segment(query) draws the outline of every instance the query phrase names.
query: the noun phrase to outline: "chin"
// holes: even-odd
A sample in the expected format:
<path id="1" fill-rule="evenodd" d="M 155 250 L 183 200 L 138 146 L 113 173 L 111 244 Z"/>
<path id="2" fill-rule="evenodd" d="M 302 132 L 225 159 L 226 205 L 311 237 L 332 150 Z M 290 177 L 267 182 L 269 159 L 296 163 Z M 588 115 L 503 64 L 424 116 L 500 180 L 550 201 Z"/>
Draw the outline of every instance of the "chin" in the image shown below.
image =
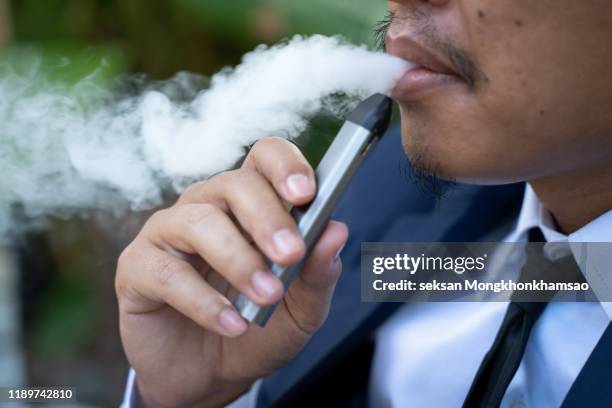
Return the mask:
<path id="1" fill-rule="evenodd" d="M 412 166 L 420 173 L 447 181 L 469 184 L 488 185 L 500 185 L 524 181 L 529 179 L 528 174 L 522 174 L 516 169 L 526 169 L 526 167 L 514 162 L 502 151 L 495 150 L 491 151 L 472 149 L 467 148 L 478 144 L 466 143 L 462 139 L 453 144 L 453 139 L 457 140 L 458 134 L 453 138 L 446 137 L 437 139 L 434 132 L 424 134 L 404 127 L 402 134 L 402 141 L 404 150 Z M 453 148 L 458 145 L 464 148 Z"/>

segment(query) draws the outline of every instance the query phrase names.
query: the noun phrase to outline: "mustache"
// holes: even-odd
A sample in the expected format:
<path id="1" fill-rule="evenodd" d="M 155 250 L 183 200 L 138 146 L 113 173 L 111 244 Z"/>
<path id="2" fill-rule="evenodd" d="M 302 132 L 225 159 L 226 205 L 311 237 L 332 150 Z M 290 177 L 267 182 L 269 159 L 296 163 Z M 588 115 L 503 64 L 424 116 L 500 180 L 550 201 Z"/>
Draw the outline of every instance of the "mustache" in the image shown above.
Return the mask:
<path id="1" fill-rule="evenodd" d="M 452 42 L 449 38 L 441 34 L 429 16 L 418 8 L 415 8 L 408 17 L 401 17 L 396 13 L 388 10 L 384 17 L 375 24 L 373 28 L 373 35 L 376 48 L 383 51 L 387 51 L 386 38 L 389 31 L 394 24 L 402 24 L 401 20 L 409 19 L 415 24 L 417 37 L 421 41 L 430 48 L 436 50 L 446 57 L 455 72 L 467 82 L 470 86 L 474 87 L 478 82 L 482 81 L 487 82 L 488 80 L 479 68 L 475 58 L 468 51 Z"/>

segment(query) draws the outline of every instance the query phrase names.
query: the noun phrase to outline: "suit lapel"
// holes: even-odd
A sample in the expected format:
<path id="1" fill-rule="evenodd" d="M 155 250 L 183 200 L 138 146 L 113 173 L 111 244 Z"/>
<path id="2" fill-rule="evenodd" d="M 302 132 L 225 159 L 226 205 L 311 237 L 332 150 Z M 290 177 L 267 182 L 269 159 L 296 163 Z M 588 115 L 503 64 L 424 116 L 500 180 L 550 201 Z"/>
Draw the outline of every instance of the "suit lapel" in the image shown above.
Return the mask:
<path id="1" fill-rule="evenodd" d="M 562 408 L 592 407 L 612 407 L 612 386 L 610 382 L 612 378 L 612 323 L 607 328 L 572 386 L 562 405 Z"/>

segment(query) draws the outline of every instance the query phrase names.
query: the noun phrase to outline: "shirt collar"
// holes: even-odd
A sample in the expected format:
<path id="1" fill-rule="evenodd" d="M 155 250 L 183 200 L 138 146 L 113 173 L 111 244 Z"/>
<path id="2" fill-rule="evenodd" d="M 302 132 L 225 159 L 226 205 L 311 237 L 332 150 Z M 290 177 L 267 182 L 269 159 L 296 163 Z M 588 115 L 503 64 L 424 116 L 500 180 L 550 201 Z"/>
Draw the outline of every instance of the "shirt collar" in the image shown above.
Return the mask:
<path id="1" fill-rule="evenodd" d="M 551 215 L 544 207 L 531 187 L 527 184 L 520 214 L 515 228 L 509 240 L 518 242 L 526 240 L 528 231 L 536 226 L 540 228 L 547 242 L 567 242 L 584 276 L 592 288 L 612 288 L 612 274 L 608 273 L 609 267 L 612 263 L 612 252 L 609 245 L 585 245 L 589 243 L 612 243 L 612 210 L 595 219 L 572 234 L 567 235 L 558 231 Z M 599 302 L 611 321 L 612 319 L 612 302 Z"/>
<path id="2" fill-rule="evenodd" d="M 529 184 L 527 183 L 521 210 L 513 236 L 514 240 L 519 241 L 526 239 L 528 230 L 536 227 L 540 228 L 547 242 L 567 242 L 568 236 L 557 231 L 554 221 L 550 213 L 546 210 Z"/>

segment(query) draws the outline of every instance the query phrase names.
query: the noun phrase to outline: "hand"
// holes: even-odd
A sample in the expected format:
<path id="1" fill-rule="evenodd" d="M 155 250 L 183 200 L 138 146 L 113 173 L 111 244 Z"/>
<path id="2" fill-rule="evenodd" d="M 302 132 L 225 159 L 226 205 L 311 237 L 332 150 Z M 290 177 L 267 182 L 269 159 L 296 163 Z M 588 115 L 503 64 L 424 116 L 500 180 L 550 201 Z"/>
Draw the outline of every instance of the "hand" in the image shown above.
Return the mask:
<path id="1" fill-rule="evenodd" d="M 342 223 L 330 222 L 302 269 L 283 298 L 283 285 L 267 268 L 262 253 L 279 265 L 294 264 L 305 255 L 305 246 L 282 200 L 296 206 L 307 203 L 314 197 L 316 187 L 313 169 L 294 145 L 282 139 L 271 138 L 260 141 L 254 146 L 240 169 L 223 173 L 190 187 L 171 208 L 159 211 L 150 218 L 134 241 L 125 249 L 119 259 L 116 280 L 116 290 L 119 304 L 121 337 L 129 361 L 136 371 L 139 391 L 145 405 L 174 407 L 205 406 L 223 406 L 245 392 L 254 381 L 289 361 L 305 344 L 326 318 L 333 290 L 342 268 L 337 255 L 347 239 L 348 231 Z M 236 289 L 258 304 L 266 307 L 283 299 L 265 328 L 246 324 L 227 298 Z"/>

